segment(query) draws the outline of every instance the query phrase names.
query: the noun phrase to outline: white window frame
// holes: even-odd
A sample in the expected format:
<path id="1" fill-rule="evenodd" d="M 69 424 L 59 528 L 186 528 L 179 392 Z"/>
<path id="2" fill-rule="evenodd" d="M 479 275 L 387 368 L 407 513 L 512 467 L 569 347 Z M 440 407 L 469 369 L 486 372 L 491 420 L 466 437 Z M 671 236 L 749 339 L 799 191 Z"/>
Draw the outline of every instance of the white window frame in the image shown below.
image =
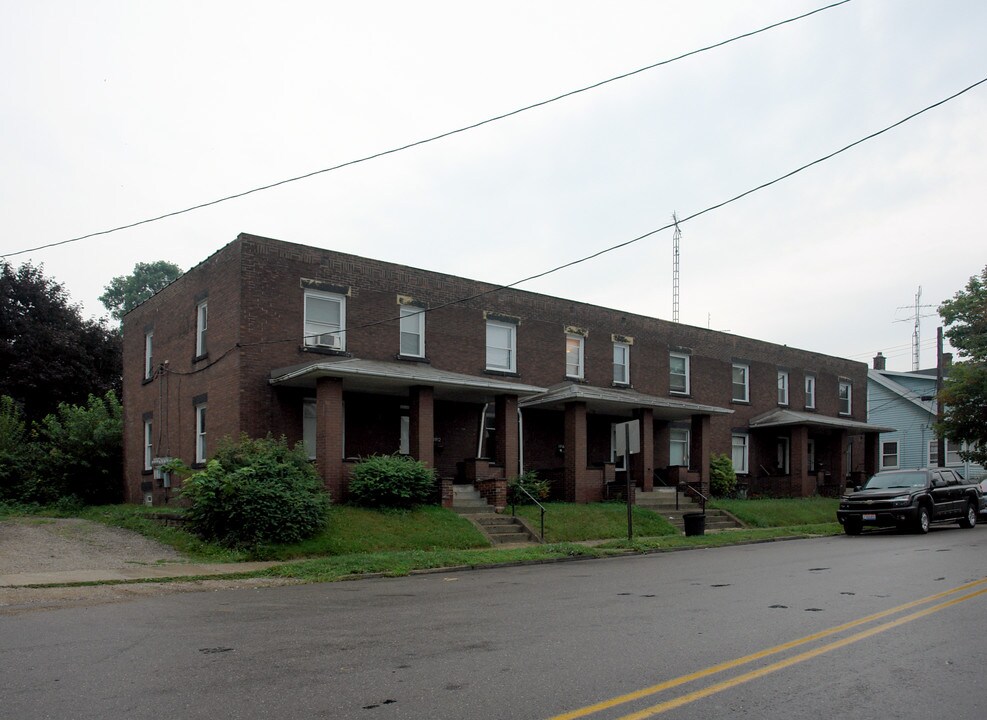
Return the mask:
<path id="1" fill-rule="evenodd" d="M 614 465 L 616 471 L 627 471 L 627 455 L 617 455 L 617 428 L 620 423 L 611 423 L 610 444 L 610 460 Z"/>
<path id="2" fill-rule="evenodd" d="M 154 374 L 153 357 L 153 330 L 145 333 L 144 373 L 144 379 L 152 379 Z"/>
<path id="3" fill-rule="evenodd" d="M 517 326 L 512 323 L 489 319 L 486 322 L 486 369 L 496 371 L 516 373 L 516 338 Z M 506 330 L 508 342 L 507 347 L 491 344 L 491 330 Z M 491 351 L 498 353 L 507 353 L 507 364 L 497 363 L 495 358 L 491 359 Z"/>
<path id="4" fill-rule="evenodd" d="M 425 309 L 421 307 L 412 305 L 400 305 L 400 311 L 399 354 L 406 357 L 412 357 L 425 358 Z M 415 337 L 417 348 L 417 352 L 407 352 L 405 346 L 405 337 Z"/>
<path id="5" fill-rule="evenodd" d="M 951 446 L 950 442 L 947 438 L 945 441 L 946 460 L 945 467 L 951 467 L 962 466 L 964 462 L 958 453 L 964 448 L 961 443 L 959 447 Z M 928 445 L 928 467 L 938 467 L 938 439 L 932 439 Z M 951 454 L 954 458 L 951 462 Z"/>
<path id="6" fill-rule="evenodd" d="M 731 460 L 736 474 L 747 474 L 749 471 L 749 435 L 742 433 L 736 433 L 731 435 Z M 739 467 L 736 461 L 736 452 L 739 448 L 742 452 Z"/>
<path id="7" fill-rule="evenodd" d="M 790 438 L 783 436 L 778 436 L 776 444 L 776 460 L 779 470 L 785 475 L 790 474 Z"/>
<path id="8" fill-rule="evenodd" d="M 153 455 L 153 419 L 146 419 L 143 424 L 144 450 L 144 471 L 150 471 L 153 469 L 152 463 Z"/>
<path id="9" fill-rule="evenodd" d="M 207 403 L 203 403 L 195 406 L 195 463 L 202 464 L 206 462 L 207 445 L 206 444 L 207 434 L 206 419 Z"/>
<path id="10" fill-rule="evenodd" d="M 816 458 L 815 454 L 816 444 L 814 439 L 811 438 L 807 440 L 807 467 L 810 472 L 817 472 L 816 463 Z"/>
<path id="11" fill-rule="evenodd" d="M 316 398 L 307 398 L 303 400 L 302 411 L 302 432 L 303 444 L 308 460 L 315 460 L 317 455 L 317 431 L 318 427 L 317 402 Z"/>
<path id="12" fill-rule="evenodd" d="M 733 363 L 731 373 L 731 399 L 735 402 L 749 402 L 750 396 L 750 365 L 743 363 Z M 737 370 L 743 371 L 743 397 L 738 397 L 736 393 L 736 389 L 740 384 L 735 381 L 734 376 Z"/>
<path id="13" fill-rule="evenodd" d="M 208 300 L 203 300 L 196 305 L 196 349 L 195 353 L 196 357 L 201 357 L 207 353 L 208 308 Z"/>
<path id="14" fill-rule="evenodd" d="M 406 414 L 402 414 L 400 417 L 399 432 L 399 444 L 398 453 L 402 455 L 410 455 L 410 416 Z"/>
<path id="15" fill-rule="evenodd" d="M 789 371 L 779 370 L 778 373 L 778 404 L 784 406 L 789 406 Z"/>
<path id="16" fill-rule="evenodd" d="M 572 333 L 566 333 L 565 340 L 566 356 L 565 360 L 566 364 L 565 373 L 567 377 L 575 379 L 583 379 L 585 372 L 584 362 L 585 346 L 585 337 L 581 335 Z"/>
<path id="17" fill-rule="evenodd" d="M 690 442 L 690 430 L 682 428 L 671 428 L 669 432 L 669 465 L 688 467 L 690 460 L 689 456 Z M 681 448 L 681 463 L 676 463 L 675 453 L 673 449 L 677 446 Z"/>
<path id="18" fill-rule="evenodd" d="M 691 356 L 685 353 L 669 352 L 669 390 L 670 394 L 686 395 L 690 394 L 691 388 Z M 685 372 L 679 373 L 674 372 L 673 363 L 673 359 L 682 359 Z M 683 388 L 680 389 L 673 386 L 673 378 L 682 377 Z"/>
<path id="19" fill-rule="evenodd" d="M 346 321 L 346 297 L 340 294 L 310 289 L 306 289 L 304 295 L 304 308 L 303 312 L 304 330 L 304 345 L 308 347 L 319 347 L 342 351 L 346 350 L 346 335 L 345 331 Z M 309 300 L 330 302 L 337 303 L 339 310 L 339 325 L 309 318 Z"/>
<path id="20" fill-rule="evenodd" d="M 852 382 L 845 380 L 840 380 L 839 383 L 838 397 L 839 403 L 839 415 L 852 415 Z M 846 397 L 844 397 L 844 389 L 846 392 Z"/>
<path id="21" fill-rule="evenodd" d="M 816 405 L 816 376 L 812 374 L 807 374 L 805 377 L 805 409 L 815 409 Z"/>
<path id="22" fill-rule="evenodd" d="M 630 385 L 629 367 L 630 347 L 629 343 L 620 342 L 613 342 L 613 383 L 619 385 Z"/>
<path id="23" fill-rule="evenodd" d="M 881 440 L 881 449 L 880 470 L 900 469 L 900 449 L 899 442 L 896 438 L 895 440 Z M 893 457 L 893 463 L 886 462 L 889 457 Z M 893 446 L 893 452 L 889 452 L 888 447 Z"/>

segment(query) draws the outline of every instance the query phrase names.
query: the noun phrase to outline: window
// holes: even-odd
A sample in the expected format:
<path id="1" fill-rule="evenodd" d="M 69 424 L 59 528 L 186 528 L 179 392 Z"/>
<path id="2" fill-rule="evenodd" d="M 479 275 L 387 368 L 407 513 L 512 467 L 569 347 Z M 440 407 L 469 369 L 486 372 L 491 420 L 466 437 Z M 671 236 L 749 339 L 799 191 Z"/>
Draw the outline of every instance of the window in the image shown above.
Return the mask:
<path id="1" fill-rule="evenodd" d="M 207 407 L 205 404 L 195 405 L 195 429 L 196 433 L 195 452 L 195 460 L 198 465 L 206 462 L 206 413 Z"/>
<path id="2" fill-rule="evenodd" d="M 152 470 L 153 447 L 153 423 L 151 419 L 144 419 L 144 470 L 148 471 Z"/>
<path id="3" fill-rule="evenodd" d="M 302 425 L 303 445 L 306 455 L 309 460 L 315 460 L 317 453 L 317 401 L 314 399 L 304 399 L 302 407 Z"/>
<path id="4" fill-rule="evenodd" d="M 145 347 L 144 370 L 144 379 L 152 379 L 154 374 L 153 357 L 153 331 L 145 332 Z"/>
<path id="5" fill-rule="evenodd" d="M 689 430 L 672 428 L 670 431 L 669 466 L 683 466 L 687 467 L 689 464 L 689 453 L 690 435 Z"/>
<path id="6" fill-rule="evenodd" d="M 895 469 L 899 468 L 899 445 L 897 440 L 881 442 L 881 470 L 890 469 Z"/>
<path id="7" fill-rule="evenodd" d="M 780 370 L 778 373 L 778 405 L 789 405 L 789 372 Z"/>
<path id="8" fill-rule="evenodd" d="M 962 465 L 963 461 L 959 454 L 963 446 L 951 442 L 945 439 L 946 459 L 945 465 L 949 466 L 956 465 Z M 929 467 L 938 467 L 938 440 L 933 440 L 929 442 Z"/>
<path id="9" fill-rule="evenodd" d="M 852 386 L 849 381 L 841 380 L 839 383 L 839 412 L 843 415 L 850 415 L 852 410 Z"/>
<path id="10" fill-rule="evenodd" d="M 807 375 L 805 377 L 805 407 L 808 409 L 814 409 L 816 405 L 815 401 L 816 389 L 816 379 L 814 375 Z"/>
<path id="11" fill-rule="evenodd" d="M 776 469 L 782 474 L 787 475 L 790 470 L 790 442 L 788 437 L 778 437 L 776 447 Z"/>
<path id="12" fill-rule="evenodd" d="M 732 453 L 731 457 L 734 470 L 739 474 L 746 474 L 748 471 L 748 436 L 745 434 L 734 434 L 732 437 Z"/>
<path id="13" fill-rule="evenodd" d="M 490 370 L 516 372 L 516 325 L 500 321 L 488 320 L 486 328 L 486 368 Z"/>
<path id="14" fill-rule="evenodd" d="M 206 340 L 208 323 L 208 305 L 207 301 L 202 301 L 196 305 L 196 342 L 195 355 L 197 358 L 207 355 L 207 344 Z"/>
<path id="15" fill-rule="evenodd" d="M 424 357 L 424 340 L 425 312 L 424 308 L 411 305 L 401 305 L 400 310 L 400 342 L 399 351 L 401 355 L 412 357 Z"/>
<path id="16" fill-rule="evenodd" d="M 734 363 L 732 367 L 732 400 L 739 402 L 749 402 L 749 366 L 745 364 L 738 364 Z"/>
<path id="17" fill-rule="evenodd" d="M 816 472 L 815 449 L 815 439 L 807 439 L 807 464 L 809 472 Z"/>
<path id="18" fill-rule="evenodd" d="M 613 347 L 613 383 L 625 385 L 629 384 L 629 354 L 630 348 L 629 344 L 620 342 L 614 342 Z"/>
<path id="19" fill-rule="evenodd" d="M 627 455 L 617 455 L 617 423 L 611 423 L 611 428 L 610 461 L 615 464 L 615 470 L 620 471 L 627 471 L 626 459 L 627 461 Z"/>
<path id="20" fill-rule="evenodd" d="M 345 335 L 342 331 L 345 325 L 345 297 L 341 295 L 306 289 L 304 300 L 304 344 L 309 347 L 321 347 L 336 350 L 345 350 Z"/>
<path id="21" fill-rule="evenodd" d="M 669 382 L 669 388 L 671 393 L 689 394 L 690 390 L 690 359 L 689 355 L 677 353 L 670 353 L 669 358 L 670 373 Z"/>
<path id="22" fill-rule="evenodd" d="M 584 345 L 585 339 L 583 336 L 574 334 L 566 334 L 566 377 L 581 379 L 584 375 Z"/>
<path id="23" fill-rule="evenodd" d="M 402 455 L 410 455 L 410 415 L 400 415 L 399 440 L 399 446 L 398 453 Z"/>

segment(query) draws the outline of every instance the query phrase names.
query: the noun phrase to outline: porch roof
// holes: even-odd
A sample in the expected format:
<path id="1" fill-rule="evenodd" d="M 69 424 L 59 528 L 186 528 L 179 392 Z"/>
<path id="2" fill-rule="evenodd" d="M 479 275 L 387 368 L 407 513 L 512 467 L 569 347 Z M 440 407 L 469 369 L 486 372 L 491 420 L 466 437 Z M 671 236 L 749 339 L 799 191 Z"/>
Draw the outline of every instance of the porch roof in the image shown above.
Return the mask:
<path id="1" fill-rule="evenodd" d="M 568 402 L 585 402 L 588 409 L 596 412 L 620 416 L 629 416 L 634 409 L 649 408 L 653 410 L 656 419 L 667 420 L 677 420 L 686 419 L 694 415 L 717 415 L 732 414 L 732 410 L 719 407 L 699 404 L 686 401 L 649 395 L 629 389 L 599 387 L 574 383 L 564 383 L 547 389 L 542 394 L 526 398 L 519 403 L 522 408 L 530 408 L 562 410 Z"/>
<path id="2" fill-rule="evenodd" d="M 896 429 L 843 418 L 782 409 L 776 409 L 752 418 L 749 423 L 750 429 L 758 429 L 799 425 L 806 425 L 826 428 L 846 430 L 852 434 L 868 432 L 884 433 L 889 432 L 895 432 Z"/>
<path id="3" fill-rule="evenodd" d="M 326 377 L 342 378 L 345 391 L 397 394 L 404 395 L 412 386 L 429 386 L 434 388 L 436 398 L 481 401 L 488 401 L 497 395 L 508 394 L 524 397 L 544 392 L 543 388 L 494 377 L 475 376 L 441 370 L 420 362 L 392 362 L 352 358 L 336 358 L 271 370 L 270 384 L 285 387 L 315 388 L 317 378 Z"/>

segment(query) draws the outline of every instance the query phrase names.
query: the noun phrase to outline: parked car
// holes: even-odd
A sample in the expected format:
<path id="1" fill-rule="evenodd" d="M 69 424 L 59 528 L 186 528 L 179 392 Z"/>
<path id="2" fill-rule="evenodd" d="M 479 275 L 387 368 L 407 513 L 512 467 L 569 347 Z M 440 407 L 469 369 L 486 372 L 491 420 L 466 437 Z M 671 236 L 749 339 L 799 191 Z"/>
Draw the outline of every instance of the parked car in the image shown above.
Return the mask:
<path id="1" fill-rule="evenodd" d="M 980 517 L 987 519 L 987 477 L 985 477 L 979 484 L 981 494 Z"/>
<path id="2" fill-rule="evenodd" d="M 875 474 L 861 487 L 841 497 L 837 518 L 848 535 L 860 534 L 864 526 L 912 529 L 920 533 L 927 533 L 931 523 L 946 522 L 958 522 L 964 529 L 976 526 L 978 515 L 984 509 L 980 485 L 966 481 L 954 471 L 946 468 L 921 469 L 886 471 Z"/>

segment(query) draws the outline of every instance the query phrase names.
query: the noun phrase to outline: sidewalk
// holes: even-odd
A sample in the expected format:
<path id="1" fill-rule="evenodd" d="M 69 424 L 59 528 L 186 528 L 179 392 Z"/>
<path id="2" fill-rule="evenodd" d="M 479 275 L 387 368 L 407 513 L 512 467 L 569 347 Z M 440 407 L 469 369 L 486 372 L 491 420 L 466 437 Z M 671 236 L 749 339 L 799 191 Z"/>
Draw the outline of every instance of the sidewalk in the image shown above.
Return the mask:
<path id="1" fill-rule="evenodd" d="M 20 573 L 0 575 L 0 588 L 7 587 L 46 586 L 80 583 L 94 583 L 110 581 L 152 581 L 166 578 L 213 577 L 256 571 L 284 563 L 276 561 L 256 562 L 208 564 L 168 563 L 150 565 L 136 565 L 114 569 L 78 570 Z"/>

